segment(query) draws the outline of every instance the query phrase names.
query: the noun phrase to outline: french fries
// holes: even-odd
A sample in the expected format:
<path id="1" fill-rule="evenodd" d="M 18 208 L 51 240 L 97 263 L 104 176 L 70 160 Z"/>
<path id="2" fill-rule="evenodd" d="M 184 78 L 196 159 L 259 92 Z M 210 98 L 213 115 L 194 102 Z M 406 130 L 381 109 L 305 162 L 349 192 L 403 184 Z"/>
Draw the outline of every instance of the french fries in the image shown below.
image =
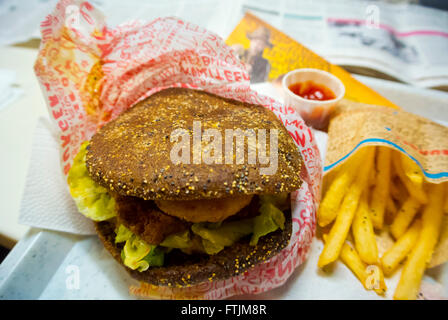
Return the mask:
<path id="1" fill-rule="evenodd" d="M 355 173 L 358 169 L 365 154 L 365 150 L 359 150 L 353 157 L 349 163 L 344 164 L 338 176 L 334 178 L 324 197 L 321 202 L 317 215 L 319 225 L 323 227 L 331 223 L 336 217 L 341 202 L 348 190 L 351 183 L 352 183 Z"/>
<path id="2" fill-rule="evenodd" d="M 397 153 L 395 153 L 393 157 L 392 156 L 394 167 L 395 169 L 397 174 L 400 178 L 409 193 L 410 194 L 420 202 L 420 203 L 425 204 L 428 202 L 428 198 L 421 184 L 417 184 L 411 181 L 405 173 L 402 167 L 401 155 Z"/>
<path id="3" fill-rule="evenodd" d="M 442 224 L 440 234 L 439 240 L 432 257 L 431 261 L 428 266 L 430 268 L 438 266 L 448 261 L 448 182 L 444 183 L 445 187 L 445 196 L 444 211 L 445 215 L 444 215 Z"/>
<path id="4" fill-rule="evenodd" d="M 446 183 L 445 184 L 446 188 L 445 186 L 446 191 L 445 194 L 446 194 L 444 207 L 444 213 L 447 214 L 448 214 L 448 182 Z"/>
<path id="5" fill-rule="evenodd" d="M 383 267 L 384 273 L 387 276 L 391 275 L 396 269 L 400 262 L 404 260 L 414 246 L 417 241 L 421 228 L 421 220 L 416 220 L 411 227 L 407 230 L 405 234 L 401 236 L 393 246 L 382 255 L 381 262 Z"/>
<path id="6" fill-rule="evenodd" d="M 393 298 L 403 300 L 416 299 L 419 291 L 420 283 L 426 267 L 430 260 L 440 234 L 440 230 L 443 214 L 443 202 L 444 186 L 441 184 L 432 184 L 429 189 L 429 202 L 425 207 L 422 216 L 422 228 L 416 244 L 412 250 L 404 266 L 399 282 Z"/>
<path id="7" fill-rule="evenodd" d="M 386 204 L 386 208 L 385 219 L 386 224 L 391 224 L 395 218 L 397 214 L 398 210 L 395 204 L 395 203 L 390 196 L 388 196 Z"/>
<path id="8" fill-rule="evenodd" d="M 422 188 L 423 183 L 424 179 L 423 175 L 418 165 L 411 159 L 405 155 L 404 154 L 400 154 L 402 167 L 405 174 L 412 182 L 414 184 L 420 188 Z"/>
<path id="9" fill-rule="evenodd" d="M 394 294 L 394 299 L 413 299 L 417 298 L 421 280 L 426 268 L 438 265 L 448 261 L 448 215 L 444 216 L 448 211 L 448 183 L 436 184 L 427 182 L 419 166 L 405 154 L 387 147 L 380 146 L 361 149 L 338 170 L 331 172 L 331 183 L 324 187 L 323 205 L 317 216 L 319 226 L 323 227 L 325 244 L 318 261 L 318 267 L 325 267 L 339 258 L 356 276 L 367 290 L 371 290 L 374 283 L 377 294 L 383 294 L 387 290 L 383 276 L 390 276 L 403 266 L 399 283 Z M 374 232 L 389 233 L 396 241 L 385 249 Z"/>
<path id="10" fill-rule="evenodd" d="M 345 196 L 341 205 L 337 213 L 336 219 L 329 233 L 328 239 L 319 258 L 318 265 L 319 267 L 323 267 L 335 261 L 339 256 L 341 249 L 349 231 L 356 211 L 361 194 L 367 183 L 368 173 L 372 167 L 375 148 L 368 147 L 366 152 L 364 164 L 360 166 L 356 178 L 350 187 L 349 191 Z"/>
<path id="11" fill-rule="evenodd" d="M 370 264 L 378 264 L 378 252 L 377 245 L 372 223 L 369 212 L 367 200 L 367 195 L 365 191 L 359 202 L 358 208 L 354 217 L 352 227 L 352 232 L 354 239 L 356 249 L 363 262 Z"/>
<path id="12" fill-rule="evenodd" d="M 374 167 L 370 172 L 368 178 L 368 186 L 369 188 L 375 185 L 376 181 L 376 177 L 377 175 L 375 165 Z"/>
<path id="13" fill-rule="evenodd" d="M 357 253 L 353 247 L 346 242 L 345 241 L 341 250 L 341 260 L 355 275 L 366 289 L 368 289 L 366 285 L 367 274 L 366 273 L 366 266 Z"/>
<path id="14" fill-rule="evenodd" d="M 389 193 L 390 177 L 390 166 L 391 150 L 388 148 L 378 148 L 376 178 L 371 198 L 370 208 L 371 212 L 371 216 L 372 222 L 374 227 L 378 229 L 382 229 L 384 221 L 384 216 L 387 199 Z"/>
<path id="15" fill-rule="evenodd" d="M 384 279 L 384 276 L 381 269 L 374 265 L 367 266 L 361 259 L 355 249 L 350 245 L 345 240 L 341 250 L 340 256 L 341 260 L 355 275 L 359 280 L 366 290 L 373 290 L 379 295 L 384 295 L 387 289 Z M 323 237 L 325 242 L 328 238 L 328 235 L 324 234 Z"/>
<path id="16" fill-rule="evenodd" d="M 398 202 L 401 203 L 406 199 L 407 199 L 409 194 L 406 188 L 399 178 L 397 181 L 392 181 L 390 185 L 390 194 L 393 199 Z"/>
<path id="17" fill-rule="evenodd" d="M 431 261 L 428 266 L 430 268 L 438 266 L 448 261 L 448 215 L 445 214 L 442 224 L 440 234 L 439 241 L 437 246 L 433 254 Z M 444 195 L 447 196 L 448 192 Z"/>
<path id="18" fill-rule="evenodd" d="M 391 225 L 390 230 L 391 233 L 395 239 L 399 239 L 405 232 L 411 223 L 421 206 L 421 203 L 416 199 L 410 196 L 403 204 L 393 222 Z"/>

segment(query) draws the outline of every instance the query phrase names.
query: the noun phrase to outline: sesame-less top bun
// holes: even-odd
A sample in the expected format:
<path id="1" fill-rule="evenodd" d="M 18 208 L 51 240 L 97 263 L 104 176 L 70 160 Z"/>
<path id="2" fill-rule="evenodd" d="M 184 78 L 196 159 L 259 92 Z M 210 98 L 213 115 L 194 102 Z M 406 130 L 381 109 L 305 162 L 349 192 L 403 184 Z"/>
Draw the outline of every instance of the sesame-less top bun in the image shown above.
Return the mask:
<path id="1" fill-rule="evenodd" d="M 271 111 L 260 105 L 254 105 L 224 98 L 202 91 L 179 88 L 171 88 L 159 92 L 138 103 L 104 126 L 92 137 L 86 157 L 87 168 L 92 178 L 101 185 L 114 192 L 124 195 L 134 196 L 150 200 L 182 200 L 224 198 L 238 195 L 261 194 L 270 194 L 293 191 L 299 188 L 302 182 L 300 176 L 303 165 L 302 158 L 293 140 L 284 126 Z M 263 174 L 259 169 L 269 167 L 272 160 L 265 164 L 259 164 L 257 151 L 257 162 L 248 164 L 248 138 L 244 142 L 244 164 L 236 164 L 235 147 L 233 161 L 225 158 L 225 129 L 242 130 L 253 129 L 254 133 L 259 133 L 261 128 L 265 130 L 267 155 L 270 160 L 270 134 L 276 128 L 278 135 L 278 157 L 277 170 L 272 174 Z M 205 129 L 217 129 L 222 139 L 221 157 L 214 157 L 223 163 L 206 164 L 203 157 L 199 164 L 193 153 L 193 134 L 199 132 L 203 135 Z M 190 164 L 172 157 L 172 149 L 188 140 L 189 148 L 177 153 L 178 157 L 186 150 Z M 184 141 L 178 136 L 172 135 L 175 129 L 183 129 L 191 135 Z M 207 140 L 202 136 L 202 152 L 207 149 Z M 195 130 L 199 122 L 200 130 Z M 210 152 L 212 156 L 220 155 Z M 234 138 L 233 143 L 238 144 Z"/>

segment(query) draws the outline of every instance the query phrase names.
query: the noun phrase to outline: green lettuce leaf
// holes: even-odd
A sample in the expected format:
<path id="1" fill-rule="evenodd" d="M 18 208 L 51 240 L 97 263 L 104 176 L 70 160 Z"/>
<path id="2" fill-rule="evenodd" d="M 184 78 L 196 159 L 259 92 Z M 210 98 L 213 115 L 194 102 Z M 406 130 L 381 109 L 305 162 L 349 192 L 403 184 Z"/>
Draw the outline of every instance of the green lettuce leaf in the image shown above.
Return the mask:
<path id="1" fill-rule="evenodd" d="M 261 196 L 261 201 L 260 214 L 254 218 L 254 223 L 253 234 L 250 241 L 250 245 L 257 245 L 259 238 L 270 233 L 275 231 L 279 228 L 283 230 L 284 228 L 285 218 L 283 212 L 279 209 L 267 198 Z"/>
<path id="2" fill-rule="evenodd" d="M 154 246 L 148 255 L 146 255 L 143 259 L 144 261 L 148 263 L 148 267 L 163 266 L 164 262 L 164 254 L 163 250 L 159 247 L 158 246 Z"/>
<path id="3" fill-rule="evenodd" d="M 263 206 L 264 203 L 270 203 L 280 210 L 285 210 L 289 208 L 290 208 L 290 204 L 289 193 L 282 193 L 278 194 L 272 194 L 264 195 L 260 196 L 260 202 Z"/>
<path id="4" fill-rule="evenodd" d="M 115 243 L 119 243 L 124 242 L 131 238 L 133 235 L 133 233 L 127 228 L 124 225 L 120 224 L 116 231 Z"/>
<path id="5" fill-rule="evenodd" d="M 193 233 L 201 237 L 203 246 L 207 254 L 215 254 L 222 250 L 225 247 L 230 246 L 243 237 L 252 233 L 253 231 L 253 219 L 243 219 L 245 220 L 234 221 L 223 223 L 218 227 L 211 229 L 207 227 L 207 224 L 197 223 L 192 225 L 191 229 Z"/>
<path id="6" fill-rule="evenodd" d="M 134 234 L 132 234 L 130 238 L 126 240 L 126 242 L 122 250 L 121 256 L 124 264 L 131 269 L 141 271 L 139 272 L 146 271 L 149 267 L 158 266 L 162 266 L 164 262 L 164 252 L 159 248 L 155 245 L 149 245 L 144 241 Z"/>
<path id="7" fill-rule="evenodd" d="M 68 175 L 68 183 L 71 194 L 80 212 L 85 216 L 95 221 L 102 221 L 110 219 L 116 215 L 115 206 L 115 201 L 109 194 L 105 188 L 99 185 L 91 179 L 88 173 L 85 161 L 86 149 L 89 143 L 88 140 L 82 144 L 78 153 L 75 157 L 71 168 Z"/>
<path id="8" fill-rule="evenodd" d="M 160 245 L 165 247 L 172 248 L 183 249 L 191 247 L 191 239 L 189 230 L 186 230 L 181 232 L 169 235 L 160 243 Z"/>

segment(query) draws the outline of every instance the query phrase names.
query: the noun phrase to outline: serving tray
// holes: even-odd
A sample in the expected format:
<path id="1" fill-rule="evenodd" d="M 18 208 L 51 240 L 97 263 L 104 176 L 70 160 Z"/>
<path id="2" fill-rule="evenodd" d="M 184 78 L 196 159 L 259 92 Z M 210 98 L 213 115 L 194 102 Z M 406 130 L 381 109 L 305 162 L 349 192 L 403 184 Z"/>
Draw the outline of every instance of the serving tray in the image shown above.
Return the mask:
<path id="1" fill-rule="evenodd" d="M 129 292 L 129 286 L 138 285 L 121 266 L 115 262 L 95 236 L 80 236 L 59 232 L 32 228 L 15 246 L 0 266 L 0 299 L 136 299 Z M 338 261 L 330 274 L 322 272 L 317 266 L 317 261 L 323 245 L 319 240 L 315 239 L 312 245 L 309 259 L 295 271 L 286 284 L 281 287 L 259 295 L 233 297 L 232 299 L 383 299 L 372 292 L 366 291 L 347 267 Z M 357 78 L 408 111 L 416 113 L 448 126 L 448 94 L 431 90 L 417 88 L 387 81 L 358 76 Z M 432 297 L 448 297 L 448 264 L 427 271 L 424 280 L 425 292 L 436 292 Z M 281 100 L 277 91 L 268 83 L 254 85 L 255 90 Z M 391 298 L 399 278 L 399 272 L 387 280 L 388 290 L 385 298 Z M 326 133 L 316 132 L 319 147 L 323 156 L 326 145 Z"/>

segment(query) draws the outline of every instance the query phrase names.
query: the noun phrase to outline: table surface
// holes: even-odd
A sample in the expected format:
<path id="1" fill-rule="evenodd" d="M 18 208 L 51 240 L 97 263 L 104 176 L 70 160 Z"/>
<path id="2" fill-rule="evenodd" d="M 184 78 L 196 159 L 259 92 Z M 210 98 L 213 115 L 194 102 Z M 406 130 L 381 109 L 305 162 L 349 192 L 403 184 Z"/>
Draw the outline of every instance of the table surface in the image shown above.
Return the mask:
<path id="1" fill-rule="evenodd" d="M 33 70 L 34 61 L 38 50 L 18 47 L 1 47 L 0 52 L 0 69 L 14 70 L 17 74 L 17 85 L 25 91 L 20 98 L 0 111 L 0 150 L 2 150 L 0 160 L 0 244 L 10 249 L 26 233 L 29 227 L 18 224 L 20 204 L 30 157 L 32 140 L 35 126 L 39 117 L 48 117 L 46 105 Z M 437 120 L 443 123 L 448 123 L 448 93 L 412 87 L 397 83 L 365 77 L 357 76 L 358 79 L 370 86 L 406 110 Z"/>
<path id="2" fill-rule="evenodd" d="M 2 47 L 0 51 L 0 69 L 15 70 L 17 77 L 17 84 L 25 93 L 14 102 L 0 110 L 0 150 L 2 150 L 0 160 L 0 245 L 10 248 L 20 239 L 29 228 L 17 223 L 21 199 L 30 156 L 33 132 L 39 116 L 48 116 L 45 102 L 42 95 L 36 78 L 33 72 L 33 65 L 38 50 L 12 47 Z"/>

